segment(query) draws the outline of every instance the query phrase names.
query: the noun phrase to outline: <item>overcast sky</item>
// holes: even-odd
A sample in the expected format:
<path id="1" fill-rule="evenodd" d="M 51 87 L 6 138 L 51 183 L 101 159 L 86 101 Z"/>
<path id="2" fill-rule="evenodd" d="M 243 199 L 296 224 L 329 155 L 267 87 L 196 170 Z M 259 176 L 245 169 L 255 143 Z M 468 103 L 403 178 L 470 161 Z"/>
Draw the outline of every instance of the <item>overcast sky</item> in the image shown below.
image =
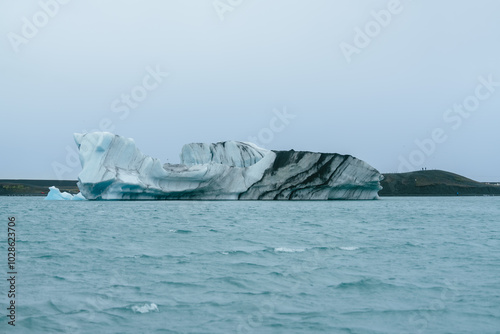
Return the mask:
<path id="1" fill-rule="evenodd" d="M 177 162 L 183 144 L 191 142 L 212 142 L 228 140 L 255 141 L 262 147 L 279 150 L 292 149 L 350 154 L 364 160 L 383 173 L 423 168 L 448 170 L 482 181 L 500 181 L 500 4 L 499 0 L 455 1 L 393 0 L 389 1 L 317 0 L 292 1 L 288 0 L 151 0 L 139 1 L 53 0 L 31 1 L 0 1 L 0 160 L 0 178 L 76 179 L 81 167 L 75 164 L 73 132 L 112 129 L 114 133 L 133 138 L 142 151 L 165 162 Z"/>

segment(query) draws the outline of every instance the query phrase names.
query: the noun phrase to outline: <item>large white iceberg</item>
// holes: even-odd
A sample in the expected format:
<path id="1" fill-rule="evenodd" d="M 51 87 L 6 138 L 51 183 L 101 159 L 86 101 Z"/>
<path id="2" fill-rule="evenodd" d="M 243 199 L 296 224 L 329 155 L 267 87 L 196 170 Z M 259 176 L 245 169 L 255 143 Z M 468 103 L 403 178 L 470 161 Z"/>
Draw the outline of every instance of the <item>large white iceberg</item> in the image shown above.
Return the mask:
<path id="1" fill-rule="evenodd" d="M 134 140 L 105 132 L 74 134 L 79 151 L 82 168 L 78 181 L 78 186 L 85 198 L 91 200 L 138 200 L 161 199 L 234 200 L 320 200 L 343 199 L 377 199 L 382 177 L 378 171 L 366 163 L 349 155 L 292 151 L 270 151 L 249 143 L 230 141 L 213 144 L 188 144 L 183 147 L 180 164 L 162 164 L 159 160 L 143 154 L 136 146 Z"/>

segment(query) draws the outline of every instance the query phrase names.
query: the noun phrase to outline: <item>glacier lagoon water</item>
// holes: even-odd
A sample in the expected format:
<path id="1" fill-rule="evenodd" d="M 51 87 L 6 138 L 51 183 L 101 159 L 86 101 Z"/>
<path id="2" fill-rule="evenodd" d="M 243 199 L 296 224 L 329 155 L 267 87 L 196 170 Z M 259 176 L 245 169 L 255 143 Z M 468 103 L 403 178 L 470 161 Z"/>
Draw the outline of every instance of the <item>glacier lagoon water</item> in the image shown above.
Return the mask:
<path id="1" fill-rule="evenodd" d="M 17 250 L 17 316 L 15 330 L 7 325 L 6 309 L 8 285 L 4 278 L 0 284 L 1 306 L 0 332 L 17 333 L 334 333 L 500 333 L 500 197 L 386 198 L 376 201 L 284 202 L 192 202 L 184 201 L 131 202 L 45 201 L 41 198 L 3 197 L 0 201 L 0 210 L 4 226 L 0 252 L 3 258 L 2 278 L 7 271 L 6 233 L 8 216 L 16 215 Z"/>

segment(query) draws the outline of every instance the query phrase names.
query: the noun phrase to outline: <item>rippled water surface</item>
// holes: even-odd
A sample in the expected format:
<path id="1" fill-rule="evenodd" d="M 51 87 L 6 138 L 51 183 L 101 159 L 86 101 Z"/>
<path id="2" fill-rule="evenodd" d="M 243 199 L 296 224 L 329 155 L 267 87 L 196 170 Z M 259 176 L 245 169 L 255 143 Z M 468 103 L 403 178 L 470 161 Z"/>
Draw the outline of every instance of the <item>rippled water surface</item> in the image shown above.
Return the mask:
<path id="1" fill-rule="evenodd" d="M 7 224 L 10 214 L 17 218 L 17 317 L 15 329 L 7 325 L 6 313 L 8 282 L 0 283 L 1 306 L 0 332 L 19 333 L 332 333 L 500 333 L 500 197 L 387 198 L 377 201 L 277 202 L 97 202 L 45 201 L 41 198 L 17 197 L 0 197 L 1 227 L 1 276 L 5 277 L 7 270 Z"/>

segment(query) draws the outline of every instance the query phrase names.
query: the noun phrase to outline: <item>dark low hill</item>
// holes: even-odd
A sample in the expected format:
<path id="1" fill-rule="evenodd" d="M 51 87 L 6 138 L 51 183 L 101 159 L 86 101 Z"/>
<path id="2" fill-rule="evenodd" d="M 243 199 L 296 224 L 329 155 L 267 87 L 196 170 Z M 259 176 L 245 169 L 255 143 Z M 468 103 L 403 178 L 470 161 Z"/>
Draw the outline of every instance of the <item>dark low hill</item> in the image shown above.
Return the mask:
<path id="1" fill-rule="evenodd" d="M 379 196 L 457 196 L 457 194 L 461 196 L 494 195 L 500 195 L 500 185 L 489 184 L 475 181 L 453 173 L 439 170 L 427 170 L 404 173 L 392 173 L 384 174 L 385 179 L 380 183 L 384 189 L 379 192 Z"/>
<path id="2" fill-rule="evenodd" d="M 79 191 L 76 185 L 77 181 L 63 180 L 64 181 L 54 180 L 0 180 L 0 196 L 45 196 L 48 192 L 50 186 L 54 186 L 58 187 L 61 191 L 65 191 L 74 194 L 78 193 Z"/>

